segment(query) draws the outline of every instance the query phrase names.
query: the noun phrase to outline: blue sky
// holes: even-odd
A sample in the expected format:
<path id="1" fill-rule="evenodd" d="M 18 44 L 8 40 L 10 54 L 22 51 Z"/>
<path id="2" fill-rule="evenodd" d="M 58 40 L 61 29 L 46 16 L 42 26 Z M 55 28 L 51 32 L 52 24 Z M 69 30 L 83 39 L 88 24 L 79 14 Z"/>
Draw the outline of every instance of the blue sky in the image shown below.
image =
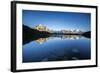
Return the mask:
<path id="1" fill-rule="evenodd" d="M 71 30 L 78 29 L 84 31 L 90 31 L 91 21 L 91 14 L 89 13 L 83 13 L 69 12 L 61 12 L 47 11 L 42 11 L 28 10 L 23 10 L 22 21 L 24 25 L 31 27 L 31 28 L 36 26 L 37 25 L 41 24 L 46 26 L 50 29 L 57 30 L 61 30 L 65 29 L 68 30 L 73 29 Z"/>

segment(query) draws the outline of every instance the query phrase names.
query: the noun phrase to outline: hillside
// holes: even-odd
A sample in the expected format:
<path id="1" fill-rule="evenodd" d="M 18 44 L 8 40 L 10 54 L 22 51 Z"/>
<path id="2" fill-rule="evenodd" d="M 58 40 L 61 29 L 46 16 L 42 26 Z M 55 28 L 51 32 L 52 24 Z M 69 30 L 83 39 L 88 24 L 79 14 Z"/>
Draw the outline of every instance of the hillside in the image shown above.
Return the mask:
<path id="1" fill-rule="evenodd" d="M 91 31 L 89 31 L 82 34 L 82 35 L 88 38 L 91 38 Z"/>
<path id="2" fill-rule="evenodd" d="M 31 29 L 30 27 L 23 25 L 23 44 L 30 42 L 31 40 L 35 40 L 39 38 L 43 38 L 48 37 L 50 33 L 48 32 L 43 31 L 39 31 L 35 29 Z"/>

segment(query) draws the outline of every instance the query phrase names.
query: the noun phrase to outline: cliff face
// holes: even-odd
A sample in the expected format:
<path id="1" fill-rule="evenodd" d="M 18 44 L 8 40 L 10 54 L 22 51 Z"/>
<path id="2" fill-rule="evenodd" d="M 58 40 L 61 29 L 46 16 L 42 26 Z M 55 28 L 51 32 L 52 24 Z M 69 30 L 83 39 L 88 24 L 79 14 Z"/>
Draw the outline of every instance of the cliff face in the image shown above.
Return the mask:
<path id="1" fill-rule="evenodd" d="M 35 40 L 39 38 L 43 38 L 48 37 L 50 33 L 48 32 L 43 31 L 39 31 L 35 29 L 32 29 L 27 26 L 23 25 L 23 44 L 27 43 L 32 40 Z"/>

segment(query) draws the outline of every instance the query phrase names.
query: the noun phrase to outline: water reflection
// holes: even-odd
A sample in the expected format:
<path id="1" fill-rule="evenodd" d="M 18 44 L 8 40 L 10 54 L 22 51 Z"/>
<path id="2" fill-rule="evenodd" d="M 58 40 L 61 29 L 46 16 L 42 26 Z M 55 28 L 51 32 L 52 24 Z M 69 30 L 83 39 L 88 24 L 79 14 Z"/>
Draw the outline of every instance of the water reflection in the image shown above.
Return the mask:
<path id="1" fill-rule="evenodd" d="M 36 40 L 35 41 L 40 44 L 42 44 L 49 40 L 50 39 L 52 39 L 59 38 L 63 40 L 64 39 L 73 40 L 77 40 L 82 38 L 82 35 L 52 35 L 52 36 L 45 38 L 39 38 Z"/>
<path id="2" fill-rule="evenodd" d="M 91 57 L 91 52 L 90 54 L 91 49 L 90 49 L 91 47 L 90 42 L 91 42 L 89 38 L 86 38 L 81 35 L 51 35 L 53 36 L 43 38 L 39 38 L 34 40 L 32 40 L 29 42 L 23 45 L 23 63 L 35 62 L 39 62 L 52 61 L 56 61 L 71 60 L 83 60 L 90 59 Z"/>

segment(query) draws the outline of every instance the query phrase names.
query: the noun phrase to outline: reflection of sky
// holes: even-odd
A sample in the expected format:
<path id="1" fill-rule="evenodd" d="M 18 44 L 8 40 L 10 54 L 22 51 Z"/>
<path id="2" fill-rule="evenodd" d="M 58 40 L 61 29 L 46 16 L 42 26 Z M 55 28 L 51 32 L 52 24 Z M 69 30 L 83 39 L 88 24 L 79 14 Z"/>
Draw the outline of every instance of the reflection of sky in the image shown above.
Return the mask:
<path id="1" fill-rule="evenodd" d="M 35 27 L 37 25 L 41 24 L 46 26 L 50 29 L 56 30 L 69 29 L 67 30 L 74 29 L 72 30 L 76 29 L 79 29 L 83 31 L 89 31 L 90 30 L 90 26 L 91 22 L 90 24 L 91 20 L 90 22 L 91 17 L 90 13 L 82 13 L 68 12 L 57 12 L 45 11 L 41 11 L 27 10 L 23 10 L 23 14 L 22 18 L 23 20 L 23 24 L 28 26 L 31 27 Z"/>
<path id="2" fill-rule="evenodd" d="M 60 60 L 58 61 L 63 60 L 74 60 L 72 59 L 86 60 L 91 58 L 91 52 L 90 54 L 91 50 L 90 46 L 91 48 L 90 41 L 91 43 L 90 39 L 89 39 L 82 37 L 82 38 L 78 40 L 74 40 L 73 42 L 73 40 L 69 40 L 65 39 L 63 40 L 56 37 L 56 38 L 48 40 L 48 41 L 42 44 L 38 44 L 37 42 L 33 41 L 27 44 L 23 45 L 23 61 L 24 63 L 28 62 L 26 63 L 30 62 L 28 63 L 33 62 L 38 62 L 52 60 L 50 61 L 55 61 Z"/>

